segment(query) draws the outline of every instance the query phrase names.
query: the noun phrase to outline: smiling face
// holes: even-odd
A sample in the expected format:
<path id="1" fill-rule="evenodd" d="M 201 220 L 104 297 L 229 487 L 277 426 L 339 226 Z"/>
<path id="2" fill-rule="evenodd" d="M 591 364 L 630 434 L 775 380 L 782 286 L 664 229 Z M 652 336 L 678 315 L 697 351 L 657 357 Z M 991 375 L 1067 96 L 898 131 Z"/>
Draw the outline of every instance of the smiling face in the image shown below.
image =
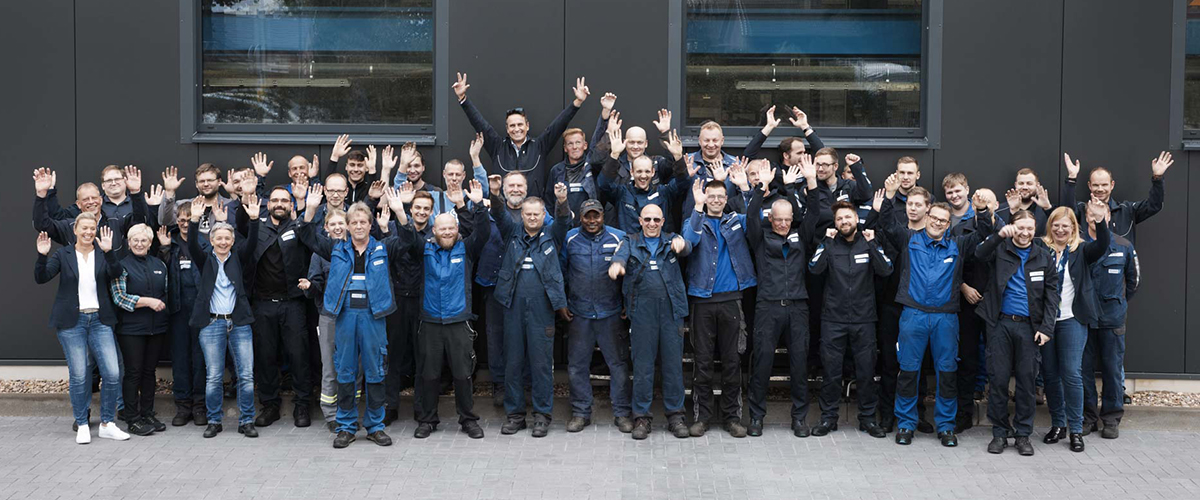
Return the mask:
<path id="1" fill-rule="evenodd" d="M 900 189 L 906 192 L 914 186 L 920 177 L 919 167 L 916 163 L 908 162 L 897 163 L 896 173 L 895 172 L 900 183 Z"/>
<path id="2" fill-rule="evenodd" d="M 1115 182 L 1109 172 L 1102 170 L 1095 170 L 1089 177 L 1088 187 L 1091 194 L 1097 198 L 1102 202 L 1107 203 L 1115 186 Z"/>
<path id="3" fill-rule="evenodd" d="M 331 239 L 344 240 L 346 234 L 347 224 L 346 219 L 344 214 L 339 212 L 335 214 L 328 214 L 325 219 L 324 226 L 326 232 Z"/>
<path id="4" fill-rule="evenodd" d="M 579 132 L 570 135 L 564 138 L 563 145 L 565 155 L 568 163 L 573 164 L 579 163 L 582 159 L 587 148 L 587 144 L 583 133 Z"/>
<path id="5" fill-rule="evenodd" d="M 816 167 L 816 173 L 818 181 L 826 182 L 837 173 L 839 163 L 837 159 L 831 155 L 827 154 L 817 156 L 813 161 Z"/>
<path id="6" fill-rule="evenodd" d="M 791 225 L 794 218 L 793 208 L 789 200 L 779 199 L 772 203 L 769 218 L 772 230 L 775 233 L 782 236 L 786 236 L 790 230 Z"/>
<path id="7" fill-rule="evenodd" d="M 625 150 L 629 159 L 634 159 L 643 156 L 648 145 L 646 133 L 644 129 L 640 127 L 635 126 L 629 128 L 625 137 Z"/>
<path id="8" fill-rule="evenodd" d="M 661 236 L 663 221 L 664 223 L 663 213 L 660 207 L 656 205 L 646 205 L 642 210 L 640 216 L 640 225 L 645 237 L 653 238 Z"/>
<path id="9" fill-rule="evenodd" d="M 363 181 L 367 173 L 366 161 L 364 159 L 352 158 L 348 158 L 346 162 L 346 171 L 349 181 L 356 183 L 356 184 Z"/>
<path id="10" fill-rule="evenodd" d="M 1021 174 L 1016 177 L 1015 185 L 1014 186 L 1019 193 L 1023 202 L 1028 202 L 1035 196 L 1037 184 L 1038 183 L 1036 175 L 1032 174 Z"/>
<path id="11" fill-rule="evenodd" d="M 927 222 L 925 230 L 928 237 L 935 240 L 939 240 L 942 238 L 949 227 L 950 221 L 950 212 L 944 208 L 938 206 L 928 209 Z"/>
<path id="12" fill-rule="evenodd" d="M 308 182 L 308 175 L 309 163 L 307 159 L 299 156 L 294 156 L 288 163 L 288 176 L 295 184 L 303 184 Z"/>
<path id="13" fill-rule="evenodd" d="M 955 209 L 960 209 L 964 207 L 968 200 L 969 188 L 967 185 L 961 184 L 953 184 L 944 190 L 944 196 L 946 197 L 946 201 Z"/>
<path id="14" fill-rule="evenodd" d="M 1056 244 L 1062 246 L 1066 245 L 1074 236 L 1078 234 L 1078 229 L 1074 221 L 1064 213 L 1058 217 L 1053 219 L 1049 224 L 1049 231 L 1052 241 Z"/>
<path id="15" fill-rule="evenodd" d="M 512 208 L 516 208 L 523 202 L 527 195 L 527 182 L 524 176 L 519 174 L 515 175 L 507 175 L 503 182 L 502 191 L 505 197 L 507 204 Z"/>
<path id="16" fill-rule="evenodd" d="M 543 203 L 535 199 L 523 202 L 521 208 L 521 217 L 526 232 L 530 234 L 534 234 L 541 230 L 544 224 L 545 211 Z"/>
<path id="17" fill-rule="evenodd" d="M 102 176 L 102 187 L 106 196 L 110 199 L 119 199 L 124 196 L 127 188 L 126 181 L 124 174 L 120 169 L 106 169 Z"/>
<path id="18" fill-rule="evenodd" d="M 633 160 L 631 164 L 631 176 L 635 187 L 642 190 L 648 190 L 655 173 L 653 161 L 648 157 L 642 156 Z"/>
<path id="19" fill-rule="evenodd" d="M 853 236 L 857 230 L 859 219 L 856 210 L 848 208 L 839 208 L 834 216 L 834 224 L 840 235 L 845 238 Z"/>
<path id="20" fill-rule="evenodd" d="M 438 215 L 434 220 L 433 232 L 436 243 L 443 249 L 450 249 L 457 242 L 459 235 L 459 227 L 452 214 L 448 213 L 444 213 Z"/>
<path id="21" fill-rule="evenodd" d="M 88 183 L 77 188 L 76 195 L 76 204 L 81 211 L 99 216 L 100 214 L 103 201 L 99 191 L 94 184 Z"/>
<path id="22" fill-rule="evenodd" d="M 718 217 L 722 215 L 727 202 L 727 195 L 724 185 L 713 185 L 705 187 L 705 193 L 707 196 L 705 203 L 706 215 L 711 216 Z"/>
<path id="23" fill-rule="evenodd" d="M 345 199 L 348 193 L 348 187 L 345 178 L 340 175 L 331 175 L 326 179 L 325 186 L 325 191 L 326 201 L 329 206 L 340 208 L 344 207 Z"/>
<path id="24" fill-rule="evenodd" d="M 85 245 L 90 245 L 93 243 L 97 229 L 97 225 L 96 221 L 89 219 L 77 219 L 73 227 L 73 231 L 77 242 Z"/>
<path id="25" fill-rule="evenodd" d="M 507 116 L 505 121 L 507 134 L 514 144 L 522 144 L 526 139 L 529 126 L 527 118 L 523 115 L 519 113 L 515 113 Z"/>
<path id="26" fill-rule="evenodd" d="M 422 157 L 418 154 L 409 165 L 407 172 L 408 181 L 415 184 L 419 184 L 421 181 L 426 168 Z"/>
<path id="27" fill-rule="evenodd" d="M 715 128 L 703 128 L 699 134 L 699 141 L 702 155 L 705 160 L 713 161 L 721 158 L 721 150 L 723 146 L 724 140 L 723 132 L 719 129 Z"/>
<path id="28" fill-rule="evenodd" d="M 270 194 L 268 205 L 268 210 L 272 219 L 277 223 L 282 222 L 290 218 L 292 206 L 292 199 L 291 195 L 286 189 L 280 188 L 276 188 Z"/>
<path id="29" fill-rule="evenodd" d="M 581 228 L 587 233 L 592 234 L 599 233 L 603 227 L 604 221 L 604 216 L 602 212 L 595 210 L 590 210 L 581 216 L 580 221 Z"/>
<path id="30" fill-rule="evenodd" d="M 195 182 L 198 193 L 205 198 L 210 198 L 215 197 L 220 186 L 220 182 L 216 173 L 211 171 L 196 174 Z"/>
<path id="31" fill-rule="evenodd" d="M 427 223 L 432 213 L 433 203 L 431 198 L 422 197 L 420 198 L 415 198 L 411 204 L 410 209 L 410 214 L 415 225 L 422 228 Z"/>
<path id="32" fill-rule="evenodd" d="M 128 246 L 132 253 L 137 256 L 145 256 L 148 252 L 152 242 L 152 238 L 147 232 L 137 231 L 131 231 L 127 239 Z"/>
<path id="33" fill-rule="evenodd" d="M 215 255 L 222 256 L 228 255 L 233 245 L 234 241 L 233 231 L 227 228 L 215 229 L 210 232 L 209 236 Z"/>
<path id="34" fill-rule="evenodd" d="M 1034 237 L 1036 229 L 1036 220 L 1030 217 L 1017 220 L 1014 224 L 1016 227 L 1016 234 L 1013 238 L 1013 243 L 1020 248 L 1028 247 Z"/>

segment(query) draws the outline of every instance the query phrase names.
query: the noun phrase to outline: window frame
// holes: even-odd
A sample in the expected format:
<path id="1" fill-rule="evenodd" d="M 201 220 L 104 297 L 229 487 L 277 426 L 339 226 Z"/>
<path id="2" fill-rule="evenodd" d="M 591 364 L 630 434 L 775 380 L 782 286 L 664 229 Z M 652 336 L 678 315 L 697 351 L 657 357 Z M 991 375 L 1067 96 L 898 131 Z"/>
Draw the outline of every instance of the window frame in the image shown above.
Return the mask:
<path id="1" fill-rule="evenodd" d="M 448 137 L 448 106 L 450 79 L 446 70 L 449 66 L 449 0 L 433 0 L 434 17 L 433 50 L 433 123 L 429 124 L 206 124 L 200 122 L 202 99 L 202 57 L 201 0 L 179 0 L 180 8 L 180 143 L 248 143 L 271 144 L 307 144 L 333 142 L 339 134 L 347 133 L 375 142 L 401 143 L 412 142 L 418 145 L 445 145 Z"/>
<path id="2" fill-rule="evenodd" d="M 913 128 L 881 127 L 817 127 L 823 141 L 829 146 L 840 147 L 906 149 L 939 149 L 941 144 L 942 53 L 944 0 L 923 0 L 922 24 L 924 33 L 922 38 L 921 113 L 921 127 Z M 686 125 L 686 55 L 684 51 L 686 32 L 686 0 L 672 0 L 669 9 L 670 30 L 668 44 L 668 106 L 676 120 L 684 145 L 693 147 L 698 145 L 699 126 Z M 762 127 L 750 126 L 723 126 L 726 147 L 744 147 Z M 785 120 L 766 141 L 764 147 L 775 148 L 783 138 L 800 135 L 800 131 Z"/>
<path id="3" fill-rule="evenodd" d="M 1169 118 L 1170 122 L 1169 133 L 1169 142 L 1173 145 L 1180 146 L 1185 150 L 1200 150 L 1200 128 L 1188 129 L 1185 124 L 1186 71 L 1187 20 L 1188 0 L 1176 0 L 1172 16 L 1172 52 L 1171 75 L 1169 98 Z"/>

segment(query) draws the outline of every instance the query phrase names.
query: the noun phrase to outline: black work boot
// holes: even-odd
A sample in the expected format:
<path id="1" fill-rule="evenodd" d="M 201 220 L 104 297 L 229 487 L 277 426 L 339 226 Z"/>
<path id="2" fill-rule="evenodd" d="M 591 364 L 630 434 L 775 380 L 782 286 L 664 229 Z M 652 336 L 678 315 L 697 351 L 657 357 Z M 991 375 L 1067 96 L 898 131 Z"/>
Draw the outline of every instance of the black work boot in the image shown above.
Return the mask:
<path id="1" fill-rule="evenodd" d="M 176 413 L 171 422 L 171 425 L 177 427 L 183 426 L 193 419 L 192 401 L 176 400 Z"/>

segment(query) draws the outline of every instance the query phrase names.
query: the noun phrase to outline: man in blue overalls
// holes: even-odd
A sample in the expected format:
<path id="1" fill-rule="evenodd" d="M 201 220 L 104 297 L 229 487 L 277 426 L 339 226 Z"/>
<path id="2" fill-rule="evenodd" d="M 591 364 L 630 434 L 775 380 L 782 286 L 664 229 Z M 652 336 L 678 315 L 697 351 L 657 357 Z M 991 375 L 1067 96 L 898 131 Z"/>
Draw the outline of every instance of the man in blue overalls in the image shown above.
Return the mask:
<path id="1" fill-rule="evenodd" d="M 330 261 L 330 266 L 324 299 L 325 311 L 337 317 L 334 361 L 337 371 L 338 393 L 344 395 L 354 394 L 360 363 L 365 381 L 367 409 L 363 421 L 368 439 L 381 446 L 391 446 L 392 440 L 384 431 L 384 380 L 386 373 L 387 339 L 385 319 L 396 307 L 392 291 L 388 261 L 399 257 L 414 237 L 414 232 L 404 232 L 380 241 L 370 235 L 373 222 L 372 211 L 365 203 L 357 202 L 347 211 L 349 240 L 332 240 L 310 223 L 323 198 L 322 189 L 318 184 L 309 188 L 305 218 L 296 228 L 301 242 L 315 254 Z M 337 422 L 338 432 L 333 443 L 333 448 L 345 448 L 354 441 L 358 426 L 358 411 L 355 397 L 338 398 Z M 399 206 L 399 210 L 393 209 L 400 224 L 407 223 L 407 218 L 398 197 L 389 196 L 389 206 Z M 382 227 L 387 225 L 388 213 L 386 207 L 380 218 Z"/>
<path id="2" fill-rule="evenodd" d="M 898 421 L 897 444 L 910 445 L 917 425 L 917 390 L 920 368 L 927 346 L 931 347 L 937 376 L 936 428 L 943 446 L 956 446 L 957 438 L 954 433 L 957 404 L 956 384 L 959 298 L 963 265 L 967 256 L 992 228 L 992 213 L 976 192 L 975 203 L 977 231 L 961 236 L 947 235 L 951 220 L 950 206 L 943 202 L 934 203 L 929 210 L 924 231 L 912 233 L 906 228 L 881 217 L 886 235 L 898 252 L 898 270 L 901 274 L 895 301 L 905 306 L 901 316 L 898 343 L 898 357 L 900 366 L 894 412 Z"/>

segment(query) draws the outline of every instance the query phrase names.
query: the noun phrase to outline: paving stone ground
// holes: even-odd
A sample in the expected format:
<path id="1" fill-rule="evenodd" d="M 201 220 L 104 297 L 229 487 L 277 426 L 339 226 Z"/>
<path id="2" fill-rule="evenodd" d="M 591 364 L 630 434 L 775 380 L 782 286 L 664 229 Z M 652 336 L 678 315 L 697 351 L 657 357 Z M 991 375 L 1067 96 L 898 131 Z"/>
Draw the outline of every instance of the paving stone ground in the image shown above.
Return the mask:
<path id="1" fill-rule="evenodd" d="M 1144 430 L 1127 423 L 1117 441 L 1090 436 L 1084 453 L 1071 453 L 1064 444 L 1046 446 L 1035 440 L 1036 456 L 1020 457 L 1011 448 L 998 457 L 985 452 L 991 428 L 979 426 L 962 434 L 959 448 L 942 448 L 933 436 L 919 434 L 912 446 L 900 447 L 889 439 L 873 439 L 845 423 L 829 436 L 796 439 L 784 423 L 769 424 L 763 437 L 736 439 L 715 428 L 704 438 L 676 439 L 666 433 L 660 418 L 649 440 L 637 442 L 617 430 L 606 416 L 580 433 L 565 433 L 563 419 L 556 420 L 548 437 L 536 440 L 526 431 L 511 437 L 499 435 L 500 418 L 493 415 L 482 421 L 488 437 L 473 441 L 457 431 L 450 409 L 439 432 L 424 440 L 412 439 L 413 421 L 397 421 L 388 430 L 397 443 L 385 449 L 362 438 L 345 450 L 331 449 L 332 436 L 318 424 L 306 429 L 295 428 L 288 417 L 264 429 L 259 439 L 242 438 L 231 425 L 215 439 L 202 439 L 200 426 L 170 427 L 165 433 L 118 442 L 96 438 L 87 446 L 75 445 L 68 416 L 0 417 L 0 499 L 231 499 L 380 498 L 427 499 L 703 499 L 707 498 L 868 499 L 1190 499 L 1200 498 L 1200 431 Z"/>

